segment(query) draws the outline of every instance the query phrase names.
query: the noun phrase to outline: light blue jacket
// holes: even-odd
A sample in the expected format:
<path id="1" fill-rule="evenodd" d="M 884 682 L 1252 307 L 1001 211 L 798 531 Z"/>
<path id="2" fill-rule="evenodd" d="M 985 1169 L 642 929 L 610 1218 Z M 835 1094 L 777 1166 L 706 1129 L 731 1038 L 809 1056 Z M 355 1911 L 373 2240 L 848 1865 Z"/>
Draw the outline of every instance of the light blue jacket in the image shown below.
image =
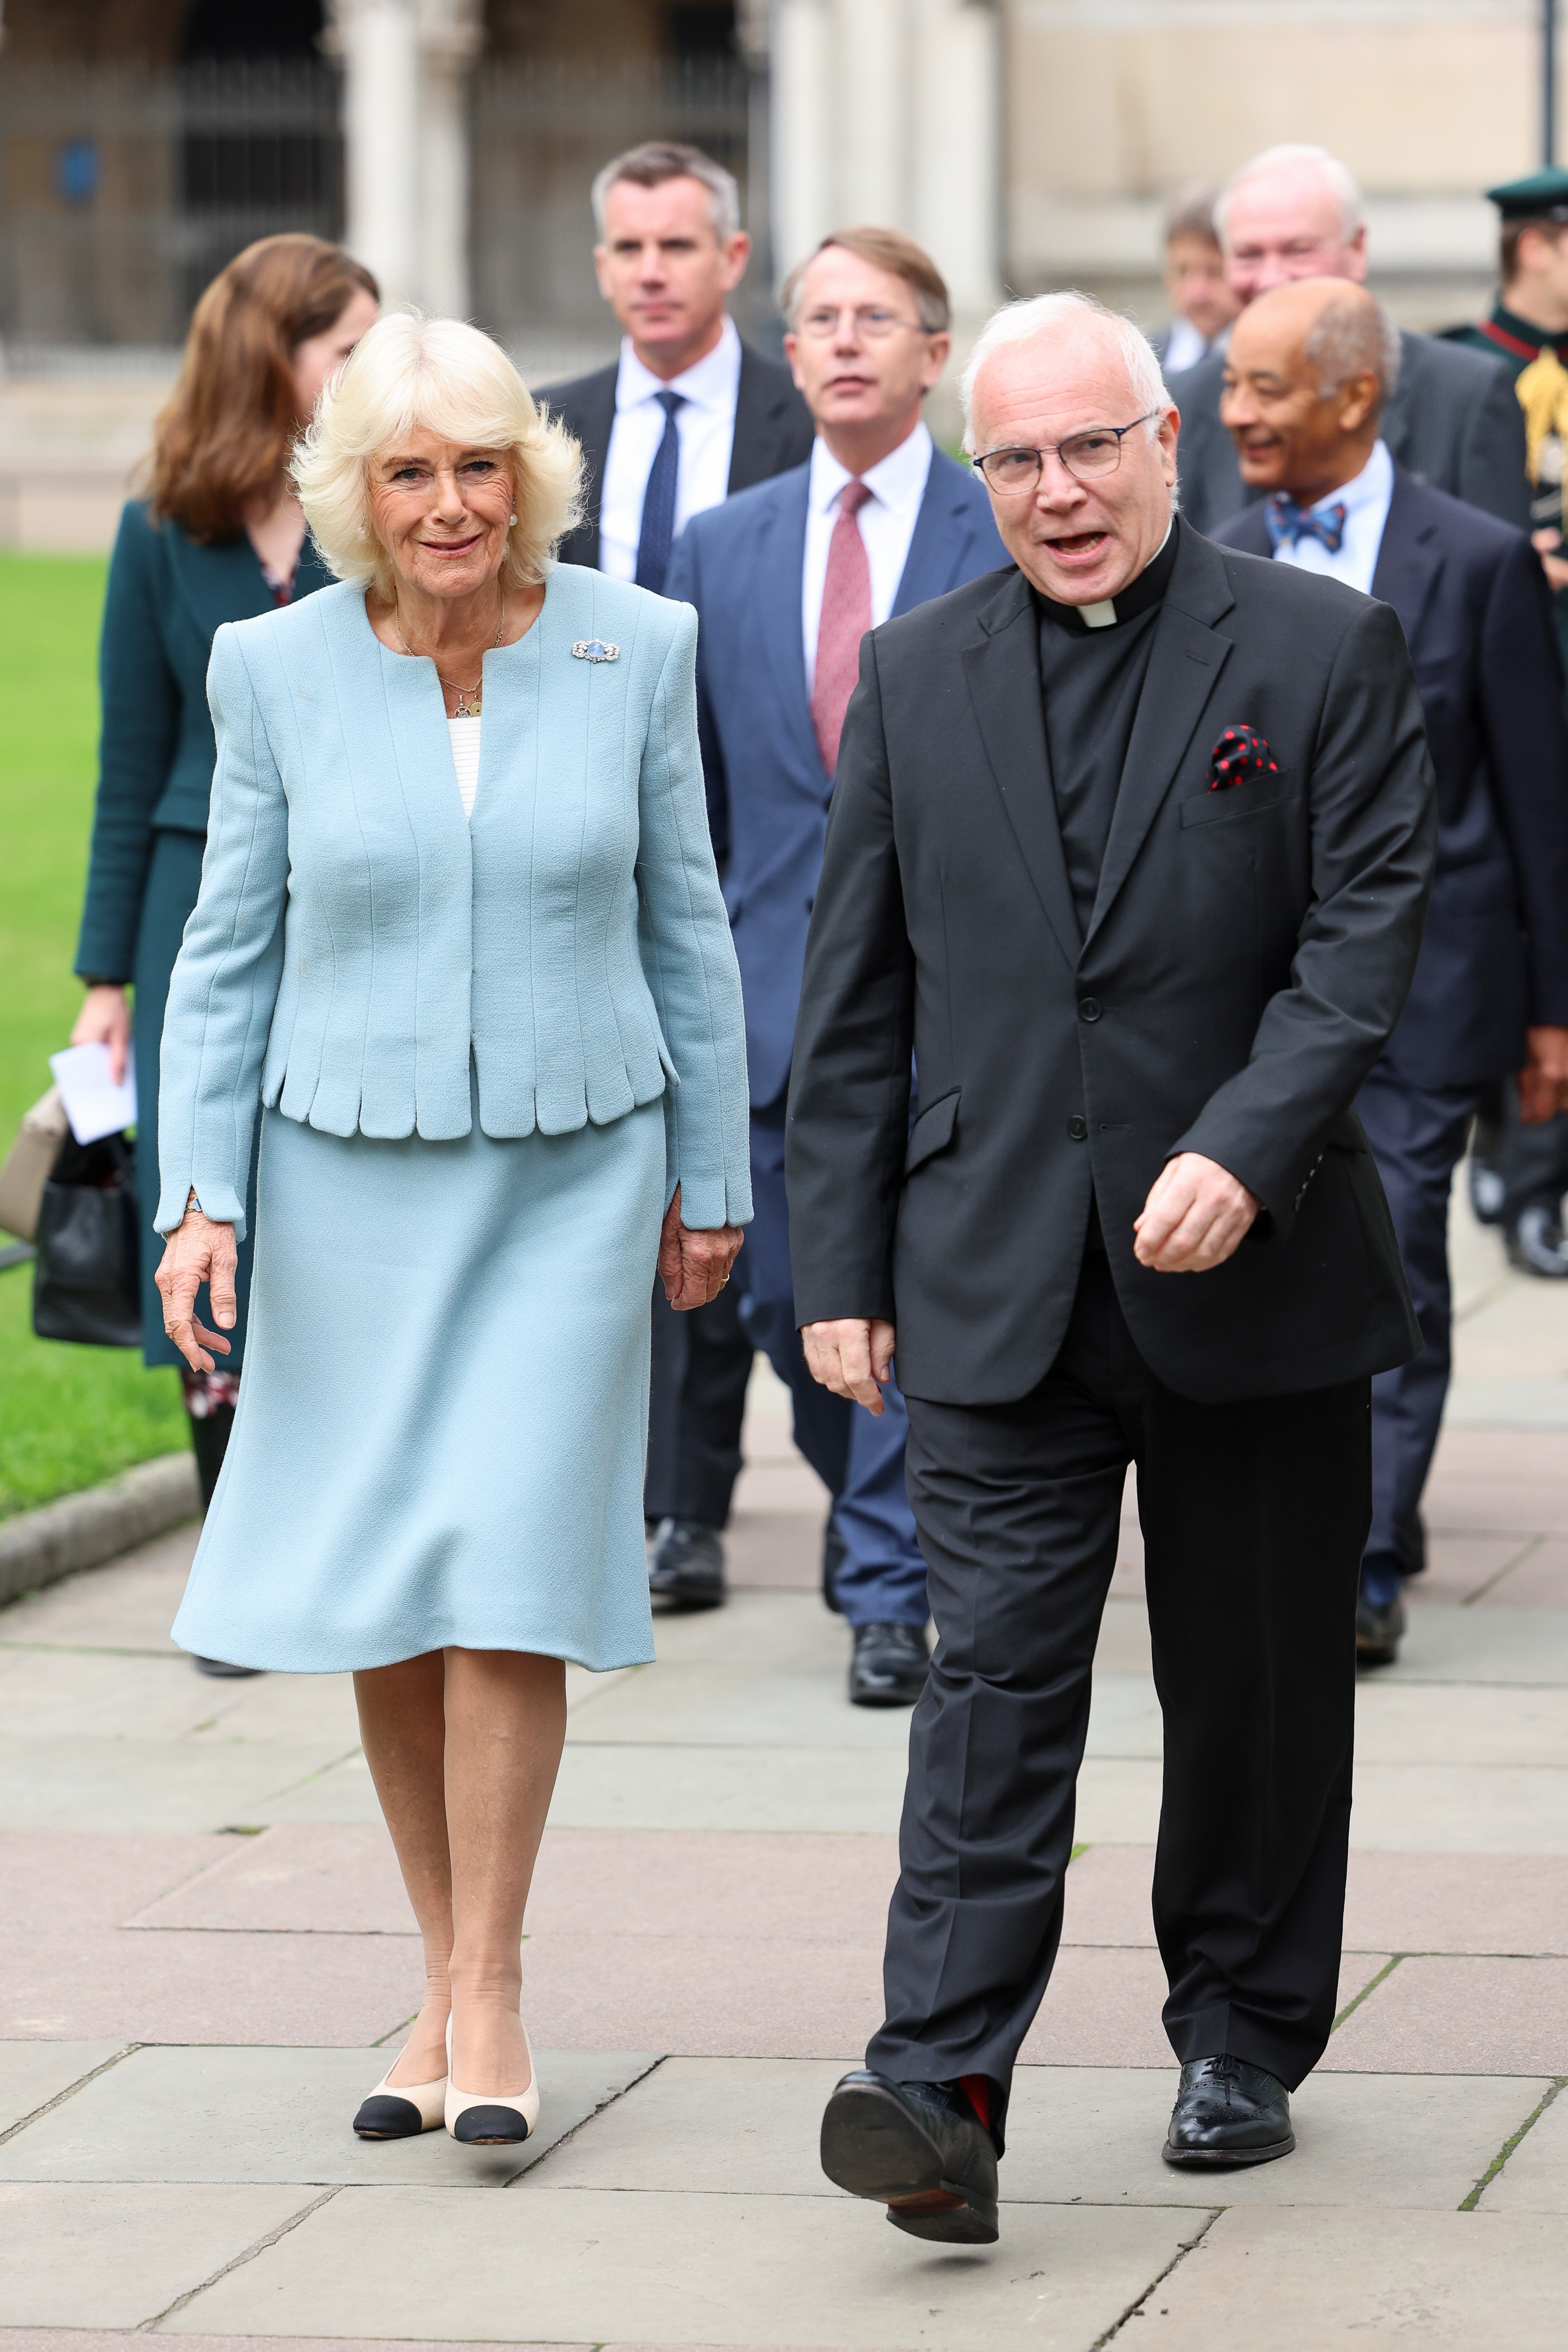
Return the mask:
<path id="1" fill-rule="evenodd" d="M 205 1213 L 242 1230 L 256 1100 L 332 1135 L 449 1139 L 469 1132 L 471 1053 L 483 1132 L 498 1139 L 607 1124 L 664 1095 L 669 1192 L 679 1180 L 686 1224 L 710 1227 L 750 1219 L 747 1092 L 740 986 L 707 830 L 696 723 L 694 611 L 578 566 L 556 566 L 536 624 L 516 645 L 485 655 L 480 772 L 472 820 L 464 819 L 434 665 L 387 651 L 368 626 L 361 588 L 347 583 L 216 633 L 207 683 L 218 748 L 202 886 L 171 982 L 162 1046 L 158 1230 L 173 1230 L 193 1186 Z M 619 649 L 614 659 L 574 658 L 573 646 L 597 638 Z"/>

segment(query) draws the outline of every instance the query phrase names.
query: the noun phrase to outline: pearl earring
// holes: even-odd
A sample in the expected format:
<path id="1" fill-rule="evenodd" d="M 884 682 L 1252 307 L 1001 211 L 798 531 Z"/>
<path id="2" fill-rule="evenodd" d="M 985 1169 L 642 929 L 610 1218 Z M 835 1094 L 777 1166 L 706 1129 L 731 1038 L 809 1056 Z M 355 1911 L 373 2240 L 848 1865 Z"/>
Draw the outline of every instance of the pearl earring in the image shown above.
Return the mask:
<path id="1" fill-rule="evenodd" d="M 517 515 L 514 512 L 510 518 L 510 525 L 514 528 L 517 524 L 518 520 Z"/>

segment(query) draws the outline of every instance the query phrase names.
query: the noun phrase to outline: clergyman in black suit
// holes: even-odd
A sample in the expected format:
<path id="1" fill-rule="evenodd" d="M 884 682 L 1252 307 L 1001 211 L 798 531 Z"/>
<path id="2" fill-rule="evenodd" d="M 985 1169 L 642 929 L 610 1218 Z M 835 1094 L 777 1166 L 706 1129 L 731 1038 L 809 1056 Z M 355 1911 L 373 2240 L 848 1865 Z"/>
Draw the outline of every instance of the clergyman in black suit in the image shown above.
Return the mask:
<path id="1" fill-rule="evenodd" d="M 559 549 L 560 557 L 664 593 L 672 542 L 690 517 L 810 458 L 815 426 L 788 369 L 744 345 L 726 308 L 750 256 L 734 176 L 694 147 L 653 142 L 618 156 L 598 173 L 591 194 L 599 237 L 594 257 L 601 289 L 623 331 L 621 356 L 610 366 L 538 394 L 578 438 L 585 456 L 585 519 Z M 675 1315 L 654 1285 L 649 1457 L 644 1508 L 655 1529 L 650 1585 L 666 1607 L 711 1607 L 725 1598 L 722 1530 L 740 1464 L 741 1426 L 753 1349 L 739 1323 L 737 1286 L 691 1314 Z M 711 811 L 721 867 L 726 853 L 722 804 Z"/>
<path id="2" fill-rule="evenodd" d="M 1383 417 L 1383 436 L 1395 460 L 1435 487 L 1526 530 L 1530 522 L 1523 417 L 1508 371 L 1500 362 L 1442 340 L 1402 331 L 1399 380 Z M 1366 231 L 1360 192 L 1345 166 L 1322 147 L 1290 145 L 1269 149 L 1239 168 L 1222 191 L 1214 211 L 1232 290 L 1243 307 L 1276 285 L 1306 278 L 1336 277 L 1361 283 L 1367 275 Z M 1182 419 L 1182 509 L 1200 530 L 1212 532 L 1258 495 L 1239 473 L 1233 444 L 1219 417 L 1225 352 L 1218 348 L 1170 383 Z"/>
<path id="3" fill-rule="evenodd" d="M 1525 535 L 1419 481 L 1392 459 L 1378 430 L 1401 352 L 1394 324 L 1364 289 L 1322 278 L 1262 295 L 1236 323 L 1227 358 L 1223 411 L 1248 485 L 1269 494 L 1218 533 L 1227 543 L 1372 593 L 1399 615 L 1421 695 L 1438 796 L 1437 870 L 1420 957 L 1404 1013 L 1356 1102 L 1383 1178 L 1426 1346 L 1413 1361 L 1381 1373 L 1373 1385 L 1373 1520 L 1363 1565 L 1356 1646 L 1364 1664 L 1389 1664 L 1404 1629 L 1403 1579 L 1425 1563 L 1419 1503 L 1438 1433 L 1449 1375 L 1451 1308 L 1447 1243 L 1449 1190 L 1477 1107 L 1493 1082 L 1517 1075 L 1521 1118 L 1540 1123 L 1568 1102 L 1568 731 L 1552 611 L 1540 560 Z"/>
<path id="4" fill-rule="evenodd" d="M 894 1355 L 909 1411 L 908 1477 L 939 1640 L 916 1711 L 884 1968 L 885 2023 L 828 2104 L 821 2141 L 827 2172 L 921 2237 L 989 2240 L 1009 2079 L 1056 1956 L 1097 1632 L 1114 1559 L 1125 1470 L 1135 1462 L 1166 1767 L 1153 1904 L 1181 2081 L 1164 2152 L 1177 2165 L 1266 2161 L 1293 2147 L 1288 2095 L 1322 2053 L 1335 2011 L 1350 1810 L 1357 1576 L 1370 1511 L 1370 1380 L 1420 1345 L 1385 1197 L 1352 1103 L 1396 1025 L 1415 969 L 1432 869 L 1436 806 L 1418 694 L 1395 613 L 1336 583 L 1217 548 L 1172 513 L 1178 425 L 1146 341 L 1087 297 L 1062 293 L 1009 307 L 981 334 L 964 381 L 969 437 L 1016 566 L 870 632 L 844 732 L 795 1039 L 787 1160 L 796 1310 L 808 1352 L 830 1388 L 871 1402 Z M 911 1058 L 919 1068 L 920 1117 L 905 1134 Z"/>

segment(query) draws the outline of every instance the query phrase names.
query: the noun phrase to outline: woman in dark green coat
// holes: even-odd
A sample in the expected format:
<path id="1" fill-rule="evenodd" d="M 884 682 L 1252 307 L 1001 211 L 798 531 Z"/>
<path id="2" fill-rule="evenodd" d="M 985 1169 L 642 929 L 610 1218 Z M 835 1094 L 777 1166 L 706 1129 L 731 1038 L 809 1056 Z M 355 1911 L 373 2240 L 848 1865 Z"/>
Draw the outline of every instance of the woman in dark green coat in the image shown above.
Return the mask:
<path id="1" fill-rule="evenodd" d="M 226 1444 L 243 1354 L 249 1249 L 241 1254 L 238 1320 L 224 1367 L 207 1377 L 191 1372 L 163 1332 L 162 1300 L 152 1284 L 162 1244 L 151 1224 L 158 1196 L 157 1106 L 159 1045 L 170 973 L 198 892 L 215 750 L 204 682 L 215 630 L 328 585 L 285 467 L 320 391 L 377 315 L 376 282 L 340 248 L 311 236 L 287 234 L 254 244 L 226 267 L 197 303 L 176 388 L 156 424 L 148 496 L 126 504 L 110 566 L 101 645 L 102 730 L 100 769 L 84 915 L 75 968 L 89 992 L 71 1042 L 106 1042 L 119 1076 L 135 1021 L 144 1361 L 181 1369 L 204 1498 L 209 1501 Z"/>

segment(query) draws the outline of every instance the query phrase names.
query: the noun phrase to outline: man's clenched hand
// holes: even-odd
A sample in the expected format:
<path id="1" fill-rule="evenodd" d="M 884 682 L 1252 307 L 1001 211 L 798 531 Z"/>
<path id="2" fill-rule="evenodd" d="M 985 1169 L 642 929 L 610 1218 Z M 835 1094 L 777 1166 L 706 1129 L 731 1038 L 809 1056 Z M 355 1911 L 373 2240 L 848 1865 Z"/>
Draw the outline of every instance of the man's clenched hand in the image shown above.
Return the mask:
<path id="1" fill-rule="evenodd" d="M 1141 1265 L 1160 1272 L 1200 1272 L 1220 1265 L 1232 1255 L 1260 1211 L 1261 1202 L 1226 1169 L 1202 1155 L 1186 1151 L 1168 1160 L 1148 1194 L 1143 1212 L 1134 1221 L 1134 1255 Z"/>
<path id="2" fill-rule="evenodd" d="M 802 1326 L 801 1336 L 807 1364 L 814 1379 L 838 1395 L 858 1402 L 876 1417 L 884 1411 L 881 1391 L 890 1377 L 894 1344 L 894 1325 L 884 1319 L 840 1318 Z"/>

